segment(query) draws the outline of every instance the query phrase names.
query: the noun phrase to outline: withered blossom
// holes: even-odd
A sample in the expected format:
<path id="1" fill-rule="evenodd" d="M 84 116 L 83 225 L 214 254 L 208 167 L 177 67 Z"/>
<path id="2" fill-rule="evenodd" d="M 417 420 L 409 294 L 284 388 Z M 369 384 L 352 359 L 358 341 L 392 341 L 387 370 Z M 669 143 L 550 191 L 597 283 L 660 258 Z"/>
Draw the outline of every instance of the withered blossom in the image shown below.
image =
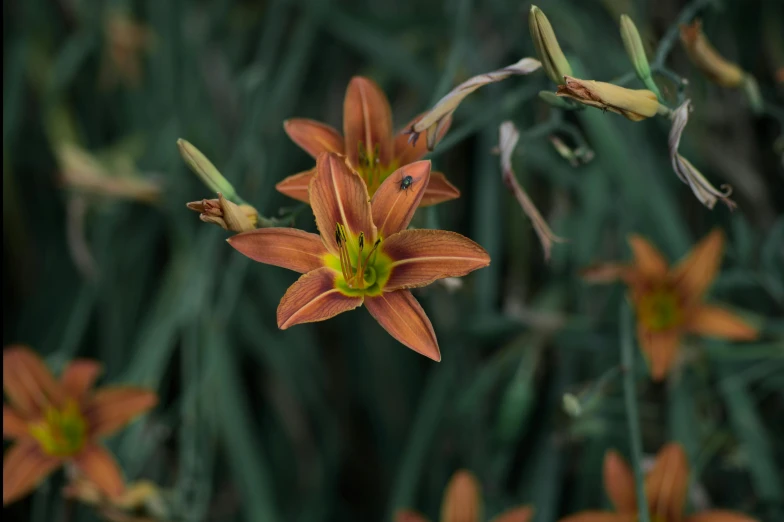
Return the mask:
<path id="1" fill-rule="evenodd" d="M 549 260 L 553 242 L 562 242 L 566 240 L 554 234 L 524 189 L 517 180 L 512 167 L 512 155 L 519 139 L 519 132 L 510 120 L 502 123 L 499 129 L 499 149 L 502 174 L 504 183 L 514 196 L 524 212 L 531 221 L 542 245 L 545 259 Z"/>
<path id="2" fill-rule="evenodd" d="M 689 186 L 694 194 L 701 203 L 711 210 L 719 200 L 732 210 L 738 205 L 729 197 L 732 193 L 732 188 L 728 185 L 722 185 L 720 189 L 716 189 L 691 162 L 681 155 L 678 151 L 682 134 L 686 126 L 691 108 L 690 100 L 686 100 L 682 105 L 672 112 L 672 124 L 669 136 L 669 151 L 673 169 L 681 181 Z"/>
<path id="3" fill-rule="evenodd" d="M 460 84 L 437 102 L 434 107 L 409 127 L 410 141 L 416 144 L 421 133 L 426 132 L 427 149 L 433 150 L 443 135 L 443 130 L 448 124 L 452 114 L 467 96 L 483 86 L 501 81 L 513 75 L 525 75 L 535 71 L 541 67 L 541 62 L 532 58 L 523 58 L 516 63 L 495 71 L 475 76 Z"/>

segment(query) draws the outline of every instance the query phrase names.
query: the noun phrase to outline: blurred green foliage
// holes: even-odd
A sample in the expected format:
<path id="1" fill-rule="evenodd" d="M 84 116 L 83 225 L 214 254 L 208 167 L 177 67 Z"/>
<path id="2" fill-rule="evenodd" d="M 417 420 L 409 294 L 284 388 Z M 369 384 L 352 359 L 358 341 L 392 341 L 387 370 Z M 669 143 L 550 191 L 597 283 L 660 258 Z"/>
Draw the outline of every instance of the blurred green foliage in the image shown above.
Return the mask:
<path id="1" fill-rule="evenodd" d="M 702 499 L 773 522 L 784 518 L 784 196 L 781 152 L 773 149 L 782 121 L 752 114 L 742 93 L 710 84 L 687 62 L 677 40 L 665 62 L 689 82 L 684 92 L 695 106 L 681 149 L 713 182 L 733 184 L 739 211 L 704 208 L 672 172 L 667 153 L 667 121 L 632 122 L 594 109 L 562 113 L 538 99 L 538 92 L 555 88 L 542 73 L 490 85 L 467 99 L 432 159 L 464 195 L 458 200 L 418 212 L 414 225 L 460 231 L 484 246 L 494 259 L 490 267 L 468 276 L 456 293 L 437 285 L 417 292 L 439 336 L 444 362 L 434 363 L 397 344 L 361 309 L 323 323 L 279 331 L 274 323 L 277 303 L 296 274 L 252 263 L 225 245 L 226 232 L 200 222 L 184 203 L 212 196 L 180 160 L 175 140 L 185 137 L 208 156 L 248 202 L 272 218 L 297 207 L 296 226 L 314 230 L 312 214 L 274 191 L 275 182 L 313 163 L 284 136 L 282 119 L 308 116 L 341 127 L 343 91 L 352 75 L 372 76 L 389 94 L 396 123 L 406 122 L 464 79 L 534 55 L 526 20 L 530 2 L 503 0 L 412 1 L 10 0 L 3 2 L 3 341 L 33 345 L 56 369 L 75 355 L 102 360 L 106 382 L 131 382 L 154 387 L 163 399 L 156 411 L 110 442 L 129 479 L 150 478 L 165 488 L 175 521 L 387 521 L 396 508 L 411 507 L 435 518 L 447 478 L 460 466 L 472 470 L 482 482 L 488 516 L 522 503 L 535 503 L 537 522 L 608 504 L 601 486 L 602 456 L 610 446 L 631 455 L 618 364 L 620 286 L 592 287 L 580 282 L 578 270 L 594 262 L 629 258 L 624 239 L 632 231 L 648 236 L 673 261 L 715 225 L 730 236 L 724 267 L 711 296 L 746 310 L 764 326 L 761 342 L 732 346 L 690 338 L 684 348 L 685 362 L 664 386 L 651 384 L 639 359 L 636 379 L 643 450 L 650 455 L 671 439 L 683 443 L 693 467 L 693 504 Z M 617 22 L 624 12 L 634 18 L 653 64 L 657 45 L 687 4 L 676 0 L 541 0 L 575 73 L 609 82 L 631 73 Z M 781 104 L 784 10 L 781 1 L 699 1 L 705 31 L 723 54 L 757 77 L 765 100 Z M 160 197 L 153 205 L 107 197 L 66 184 L 56 149 L 69 139 L 99 157 L 132 160 L 136 175 L 160 185 Z M 502 184 L 498 158 L 490 153 L 504 119 L 512 119 L 523 132 L 514 168 L 556 233 L 571 240 L 555 247 L 547 265 L 529 223 Z M 31 497 L 4 510 L 16 520 L 95 521 L 91 509 L 63 502 L 56 476 Z M 144 23 L 153 36 L 141 52 L 138 84 L 117 55 L 116 28 L 106 24 L 115 11 Z M 583 138 L 596 157 L 574 168 L 549 143 L 553 132 L 575 147 Z M 582 415 L 571 418 L 561 409 L 564 392 L 584 398 Z M 678 90 L 669 77 L 653 74 L 666 100 L 675 105 Z M 127 81 L 107 82 L 105 74 L 114 67 L 127 70 Z"/>

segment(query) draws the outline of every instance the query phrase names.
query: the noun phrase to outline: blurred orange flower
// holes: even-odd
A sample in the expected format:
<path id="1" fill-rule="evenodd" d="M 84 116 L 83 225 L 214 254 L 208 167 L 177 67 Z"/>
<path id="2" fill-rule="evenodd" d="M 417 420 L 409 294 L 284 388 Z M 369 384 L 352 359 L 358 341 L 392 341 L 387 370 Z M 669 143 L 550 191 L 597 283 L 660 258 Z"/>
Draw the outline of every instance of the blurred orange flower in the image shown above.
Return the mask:
<path id="1" fill-rule="evenodd" d="M 8 504 L 28 494 L 47 476 L 67 462 L 110 497 L 123 494 L 124 484 L 119 467 L 111 454 L 99 443 L 99 439 L 114 433 L 135 418 L 153 407 L 158 402 L 155 393 L 141 388 L 114 386 L 92 390 L 93 385 L 101 370 L 100 363 L 88 360 L 74 360 L 65 369 L 59 381 L 55 379 L 40 357 L 31 349 L 21 346 L 12 346 L 3 350 L 3 386 L 9 403 L 3 405 L 3 439 L 15 441 L 3 458 L 3 505 Z"/>
<path id="2" fill-rule="evenodd" d="M 680 38 L 692 63 L 712 81 L 724 87 L 739 87 L 744 81 L 745 73 L 739 66 L 723 58 L 709 41 L 702 30 L 701 20 L 695 20 L 692 24 L 680 24 Z"/>
<path id="3" fill-rule="evenodd" d="M 291 119 L 284 122 L 284 129 L 292 140 L 315 159 L 324 151 L 347 155 L 349 163 L 367 184 L 369 195 L 373 196 L 384 181 L 397 169 L 421 159 L 428 152 L 426 143 L 409 144 L 409 134 L 405 131 L 423 116 L 417 117 L 404 127 L 404 131 L 393 136 L 391 109 L 387 97 L 375 82 L 365 77 L 354 77 L 349 84 L 344 101 L 343 136 L 331 126 L 309 119 Z M 432 205 L 459 197 L 460 193 L 441 172 L 433 172 L 419 206 Z M 316 172 L 315 168 L 287 177 L 276 185 L 278 191 L 297 200 L 309 202 L 308 187 Z M 442 126 L 440 138 L 449 128 L 448 122 Z"/>
<path id="4" fill-rule="evenodd" d="M 309 194 L 320 235 L 289 228 L 265 228 L 239 234 L 227 240 L 238 251 L 256 261 L 290 269 L 305 274 L 286 291 L 277 309 L 277 322 L 281 330 L 300 323 L 322 321 L 365 304 L 373 317 L 395 338 L 408 347 L 436 361 L 441 359 L 432 323 L 408 289 L 427 285 L 439 279 L 464 275 L 489 264 L 490 258 L 482 247 L 460 234 L 437 230 L 405 230 L 426 191 L 430 174 L 430 161 L 421 161 L 405 165 L 386 178 L 371 200 L 366 185 L 350 165 L 348 159 L 331 152 L 318 156 L 315 175 L 310 178 Z"/>
<path id="5" fill-rule="evenodd" d="M 724 236 L 721 230 L 715 229 L 695 246 L 691 252 L 673 268 L 669 267 L 667 261 L 655 247 L 638 235 L 633 235 L 628 239 L 635 260 L 631 265 L 621 264 L 603 264 L 583 271 L 584 278 L 593 282 L 608 282 L 621 279 L 627 284 L 636 310 L 638 340 L 647 360 L 653 380 L 660 381 L 665 377 L 675 362 L 682 335 L 690 333 L 733 340 L 752 340 L 758 337 L 758 331 L 735 314 L 722 307 L 703 303 L 703 297 L 718 273 L 724 245 Z"/>
<path id="6" fill-rule="evenodd" d="M 681 446 L 675 443 L 671 443 L 664 446 L 657 455 L 653 468 L 645 476 L 645 490 L 651 522 L 756 522 L 752 517 L 726 510 L 708 510 L 688 517 L 683 514 L 688 489 L 689 469 L 686 456 Z M 637 503 L 634 475 L 626 461 L 613 449 L 606 453 L 604 463 L 604 484 L 607 494 L 615 508 L 616 512 L 585 511 L 563 518 L 559 522 L 634 522 L 638 520 Z"/>
<path id="7" fill-rule="evenodd" d="M 478 482 L 474 475 L 465 470 L 458 470 L 452 477 L 444 493 L 441 509 L 440 522 L 479 522 L 483 521 L 482 512 L 482 501 L 480 489 Z M 532 517 L 534 510 L 530 507 L 518 507 L 509 510 L 494 518 L 492 522 L 528 522 Z M 395 514 L 395 522 L 427 522 L 427 518 L 415 512 L 408 510 L 401 510 Z"/>

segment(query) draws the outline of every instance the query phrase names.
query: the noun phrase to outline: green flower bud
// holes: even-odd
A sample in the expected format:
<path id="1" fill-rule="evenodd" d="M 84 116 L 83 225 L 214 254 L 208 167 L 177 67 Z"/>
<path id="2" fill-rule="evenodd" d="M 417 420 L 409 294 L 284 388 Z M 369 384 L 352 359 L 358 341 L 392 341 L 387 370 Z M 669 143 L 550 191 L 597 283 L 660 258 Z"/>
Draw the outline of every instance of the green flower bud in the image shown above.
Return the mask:
<path id="1" fill-rule="evenodd" d="M 221 193 L 230 201 L 238 201 L 238 197 L 234 188 L 231 184 L 206 157 L 197 148 L 187 141 L 182 139 L 178 139 L 177 143 L 181 156 L 190 168 L 212 192 Z"/>
<path id="2" fill-rule="evenodd" d="M 620 17 L 621 36 L 627 53 L 632 63 L 638 78 L 643 81 L 645 85 L 659 97 L 659 91 L 652 78 L 650 66 L 646 55 L 638 29 L 630 17 L 624 14 Z"/>

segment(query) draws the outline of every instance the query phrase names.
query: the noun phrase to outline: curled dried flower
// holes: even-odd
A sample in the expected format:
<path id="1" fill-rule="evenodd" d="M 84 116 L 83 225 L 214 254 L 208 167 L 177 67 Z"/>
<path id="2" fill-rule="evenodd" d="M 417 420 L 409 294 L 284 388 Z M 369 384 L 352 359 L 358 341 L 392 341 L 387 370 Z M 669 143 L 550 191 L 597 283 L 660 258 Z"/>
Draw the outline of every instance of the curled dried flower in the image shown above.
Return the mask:
<path id="1" fill-rule="evenodd" d="M 442 128 L 449 122 L 449 118 L 463 100 L 470 94 L 485 85 L 501 81 L 513 75 L 526 75 L 540 68 L 542 63 L 532 58 L 523 58 L 514 64 L 492 72 L 473 77 L 457 86 L 440 100 L 436 104 L 433 108 L 411 126 L 409 130 L 409 140 L 415 144 L 422 132 L 426 132 L 427 148 L 433 151 L 442 133 Z"/>
<path id="2" fill-rule="evenodd" d="M 660 108 L 656 94 L 646 89 L 633 90 L 608 83 L 591 80 L 582 80 L 565 75 L 563 85 L 558 85 L 557 95 L 568 98 L 586 105 L 618 113 L 632 121 L 639 121 L 656 115 Z"/>
<path id="3" fill-rule="evenodd" d="M 516 178 L 512 166 L 512 155 L 519 139 L 519 132 L 510 120 L 502 123 L 499 129 L 499 143 L 498 150 L 500 154 L 500 159 L 503 179 L 506 186 L 514 195 L 524 212 L 531 221 L 543 247 L 545 259 L 549 260 L 553 242 L 564 242 L 565 240 L 552 232 L 547 223 Z"/>
<path id="4" fill-rule="evenodd" d="M 696 20 L 691 24 L 680 26 L 680 37 L 690 59 L 695 66 L 712 81 L 724 87 L 736 88 L 742 85 L 745 75 L 744 71 L 738 66 L 722 57 L 709 41 L 702 30 L 701 20 Z"/>
<path id="5" fill-rule="evenodd" d="M 669 149 L 672 165 L 674 170 L 682 182 L 688 185 L 701 203 L 710 209 L 714 208 L 716 201 L 720 200 L 732 210 L 738 205 L 728 197 L 732 194 L 732 188 L 728 185 L 722 185 L 721 189 L 717 189 L 685 158 L 679 154 L 678 150 L 681 137 L 688 121 L 688 117 L 691 107 L 690 100 L 686 100 L 682 105 L 672 112 L 672 125 L 669 137 Z"/>
<path id="6" fill-rule="evenodd" d="M 190 209 L 200 213 L 200 218 L 203 222 L 215 224 L 226 230 L 234 232 L 243 232 L 254 230 L 259 218 L 256 209 L 251 206 L 246 204 L 238 205 L 228 200 L 219 192 L 217 199 L 204 199 L 200 201 L 189 202 L 185 205 Z"/>

